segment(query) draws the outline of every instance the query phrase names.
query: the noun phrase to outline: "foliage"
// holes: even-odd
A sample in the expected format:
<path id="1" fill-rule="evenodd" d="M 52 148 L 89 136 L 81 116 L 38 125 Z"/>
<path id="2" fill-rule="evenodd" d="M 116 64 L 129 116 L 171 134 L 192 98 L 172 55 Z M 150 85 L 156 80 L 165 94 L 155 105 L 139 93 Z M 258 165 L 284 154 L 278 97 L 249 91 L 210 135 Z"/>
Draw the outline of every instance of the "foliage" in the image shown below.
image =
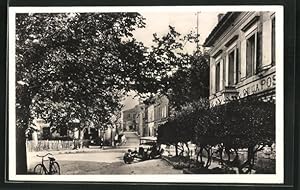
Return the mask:
<path id="1" fill-rule="evenodd" d="M 212 153 L 212 147 L 219 147 L 219 152 L 221 161 L 229 166 L 239 167 L 239 173 L 250 172 L 253 167 L 255 154 L 258 151 L 265 145 L 271 145 L 275 140 L 275 104 L 271 102 L 264 102 L 256 97 L 249 97 L 244 99 L 233 101 L 226 104 L 210 108 L 209 109 L 208 103 L 202 100 L 185 107 L 172 118 L 172 120 L 165 124 L 160 130 L 164 132 L 157 138 L 161 138 L 163 142 L 169 142 L 170 139 L 172 143 L 183 142 L 193 140 L 197 145 L 200 148 L 197 155 L 197 161 L 200 156 L 200 162 L 202 162 L 203 150 L 207 152 L 206 156 L 208 157 L 206 167 L 210 165 Z M 247 148 L 248 156 L 247 160 L 243 163 L 239 162 L 238 150 Z M 221 158 L 224 152 L 228 155 L 228 160 L 225 161 Z M 232 161 L 230 156 L 234 153 L 230 150 L 234 150 L 235 157 Z M 177 134 L 172 138 L 173 133 Z M 248 168 L 245 172 L 244 168 Z"/>
<path id="2" fill-rule="evenodd" d="M 179 61 L 184 63 L 184 65 L 180 66 L 173 75 L 168 76 L 165 80 L 168 81 L 167 91 L 168 97 L 172 106 L 178 110 L 187 103 L 191 103 L 191 102 L 199 100 L 201 98 L 207 98 L 209 90 L 209 70 L 208 55 L 197 52 L 192 54 L 182 54 Z"/>
<path id="3" fill-rule="evenodd" d="M 35 117 L 41 117 L 56 126 L 65 125 L 69 120 L 78 119 L 84 123 L 92 121 L 98 127 L 109 124 L 111 116 L 120 110 L 120 99 L 128 90 L 134 90 L 140 93 L 156 93 L 161 86 L 161 79 L 173 65 L 173 62 L 166 63 L 156 58 L 164 55 L 163 45 L 158 42 L 159 46 L 153 51 L 147 50 L 142 43 L 136 41 L 133 37 L 132 31 L 145 26 L 144 19 L 139 13 L 49 13 L 45 14 L 16 14 L 16 105 L 17 133 L 18 147 L 25 147 L 25 131 L 31 121 Z M 24 151 L 22 156 L 17 155 L 20 166 L 24 165 Z M 171 37 L 176 36 L 176 32 L 172 30 Z"/>
<path id="4" fill-rule="evenodd" d="M 158 140 L 160 143 L 171 144 L 178 146 L 178 143 L 181 143 L 182 147 L 181 153 L 182 152 L 183 154 L 184 150 L 184 144 L 187 148 L 189 152 L 189 149 L 188 142 L 193 141 L 194 141 L 195 137 L 195 133 L 194 129 L 198 119 L 203 109 L 208 109 L 209 104 L 207 100 L 205 99 L 201 99 L 201 100 L 189 103 L 182 107 L 182 109 L 178 111 L 174 114 L 174 116 L 169 118 L 168 122 L 158 127 Z"/>
<path id="5" fill-rule="evenodd" d="M 55 122 L 61 123 L 74 118 L 83 119 L 87 119 L 95 122 L 106 123 L 113 112 L 120 107 L 118 105 L 121 94 L 121 90 L 134 88 L 135 81 L 139 81 L 139 70 L 143 70 L 143 66 L 140 66 L 143 59 L 144 48 L 142 44 L 137 42 L 132 37 L 131 31 L 136 27 L 144 27 L 143 17 L 136 13 L 104 13 L 100 14 L 86 13 L 76 14 L 17 14 L 16 49 L 17 111 L 23 107 L 31 106 L 32 114 L 37 114 L 33 116 L 42 116 Z M 28 102 L 26 106 L 21 99 L 26 97 Z"/>
<path id="6" fill-rule="evenodd" d="M 184 36 L 176 31 L 174 27 L 170 26 L 168 33 L 160 37 L 156 33 L 153 40 L 154 45 L 148 49 L 147 62 L 153 66 L 161 69 L 160 74 L 156 79 L 151 82 L 159 93 L 167 96 L 170 102 L 170 106 L 178 110 L 187 103 L 199 100 L 201 98 L 208 98 L 209 72 L 208 53 L 199 51 L 191 53 L 184 52 L 184 48 L 187 43 L 194 43 L 197 39 L 195 35 L 192 32 Z M 151 95 L 149 99 L 151 100 Z"/>

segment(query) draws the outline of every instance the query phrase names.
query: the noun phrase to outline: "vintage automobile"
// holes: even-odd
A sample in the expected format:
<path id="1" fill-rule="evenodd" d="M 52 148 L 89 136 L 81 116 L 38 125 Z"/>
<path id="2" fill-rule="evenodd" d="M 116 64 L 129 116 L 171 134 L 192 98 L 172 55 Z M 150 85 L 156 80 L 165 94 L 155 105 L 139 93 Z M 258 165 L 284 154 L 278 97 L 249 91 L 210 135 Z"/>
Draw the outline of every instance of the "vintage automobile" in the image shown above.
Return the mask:
<path id="1" fill-rule="evenodd" d="M 124 154 L 123 159 L 125 163 L 131 163 L 135 160 L 133 159 L 146 160 L 157 158 L 160 158 L 164 150 L 163 150 L 157 142 L 157 138 L 155 137 L 141 137 L 140 140 L 140 144 L 138 148 L 137 148 L 133 151 L 130 149 Z"/>

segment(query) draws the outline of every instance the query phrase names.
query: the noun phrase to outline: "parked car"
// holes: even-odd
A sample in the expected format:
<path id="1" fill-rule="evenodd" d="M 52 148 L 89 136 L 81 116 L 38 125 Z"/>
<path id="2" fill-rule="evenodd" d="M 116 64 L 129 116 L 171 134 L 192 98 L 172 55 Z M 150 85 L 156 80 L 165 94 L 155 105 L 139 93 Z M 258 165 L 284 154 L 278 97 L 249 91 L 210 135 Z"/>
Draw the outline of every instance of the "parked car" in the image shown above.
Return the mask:
<path id="1" fill-rule="evenodd" d="M 145 160 L 157 158 L 160 158 L 164 150 L 163 150 L 157 142 L 157 138 L 155 137 L 141 137 L 140 140 L 140 144 L 138 148 L 137 148 L 133 151 L 130 149 L 124 154 L 123 159 L 125 163 L 131 163 L 135 160 L 133 159 Z"/>

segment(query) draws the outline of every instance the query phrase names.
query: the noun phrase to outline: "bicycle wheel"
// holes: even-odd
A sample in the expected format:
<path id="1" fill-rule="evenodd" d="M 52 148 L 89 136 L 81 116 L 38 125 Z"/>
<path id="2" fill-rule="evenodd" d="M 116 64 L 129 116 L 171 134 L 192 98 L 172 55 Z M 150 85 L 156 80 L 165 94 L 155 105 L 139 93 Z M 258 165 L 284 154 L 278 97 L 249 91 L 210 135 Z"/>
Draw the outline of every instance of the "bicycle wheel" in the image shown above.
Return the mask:
<path id="1" fill-rule="evenodd" d="M 44 166 L 41 164 L 37 164 L 34 169 L 34 173 L 40 175 L 45 175 L 46 174 Z"/>
<path id="2" fill-rule="evenodd" d="M 53 162 L 52 167 L 50 173 L 50 174 L 55 175 L 56 174 L 60 175 L 60 167 L 58 163 L 57 162 Z"/>

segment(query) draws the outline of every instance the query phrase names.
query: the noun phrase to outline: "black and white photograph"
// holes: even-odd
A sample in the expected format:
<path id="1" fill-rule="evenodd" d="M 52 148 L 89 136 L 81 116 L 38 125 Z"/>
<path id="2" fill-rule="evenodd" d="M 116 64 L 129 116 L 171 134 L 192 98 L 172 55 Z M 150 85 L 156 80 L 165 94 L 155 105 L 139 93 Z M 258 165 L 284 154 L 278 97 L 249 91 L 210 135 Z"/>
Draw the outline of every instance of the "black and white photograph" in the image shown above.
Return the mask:
<path id="1" fill-rule="evenodd" d="M 284 165 L 283 72 L 283 6 L 175 6 L 129 7 L 9 7 L 9 68 L 8 89 L 9 97 L 8 168 L 9 180 L 19 181 L 77 181 L 122 182 L 255 183 L 283 184 Z"/>

